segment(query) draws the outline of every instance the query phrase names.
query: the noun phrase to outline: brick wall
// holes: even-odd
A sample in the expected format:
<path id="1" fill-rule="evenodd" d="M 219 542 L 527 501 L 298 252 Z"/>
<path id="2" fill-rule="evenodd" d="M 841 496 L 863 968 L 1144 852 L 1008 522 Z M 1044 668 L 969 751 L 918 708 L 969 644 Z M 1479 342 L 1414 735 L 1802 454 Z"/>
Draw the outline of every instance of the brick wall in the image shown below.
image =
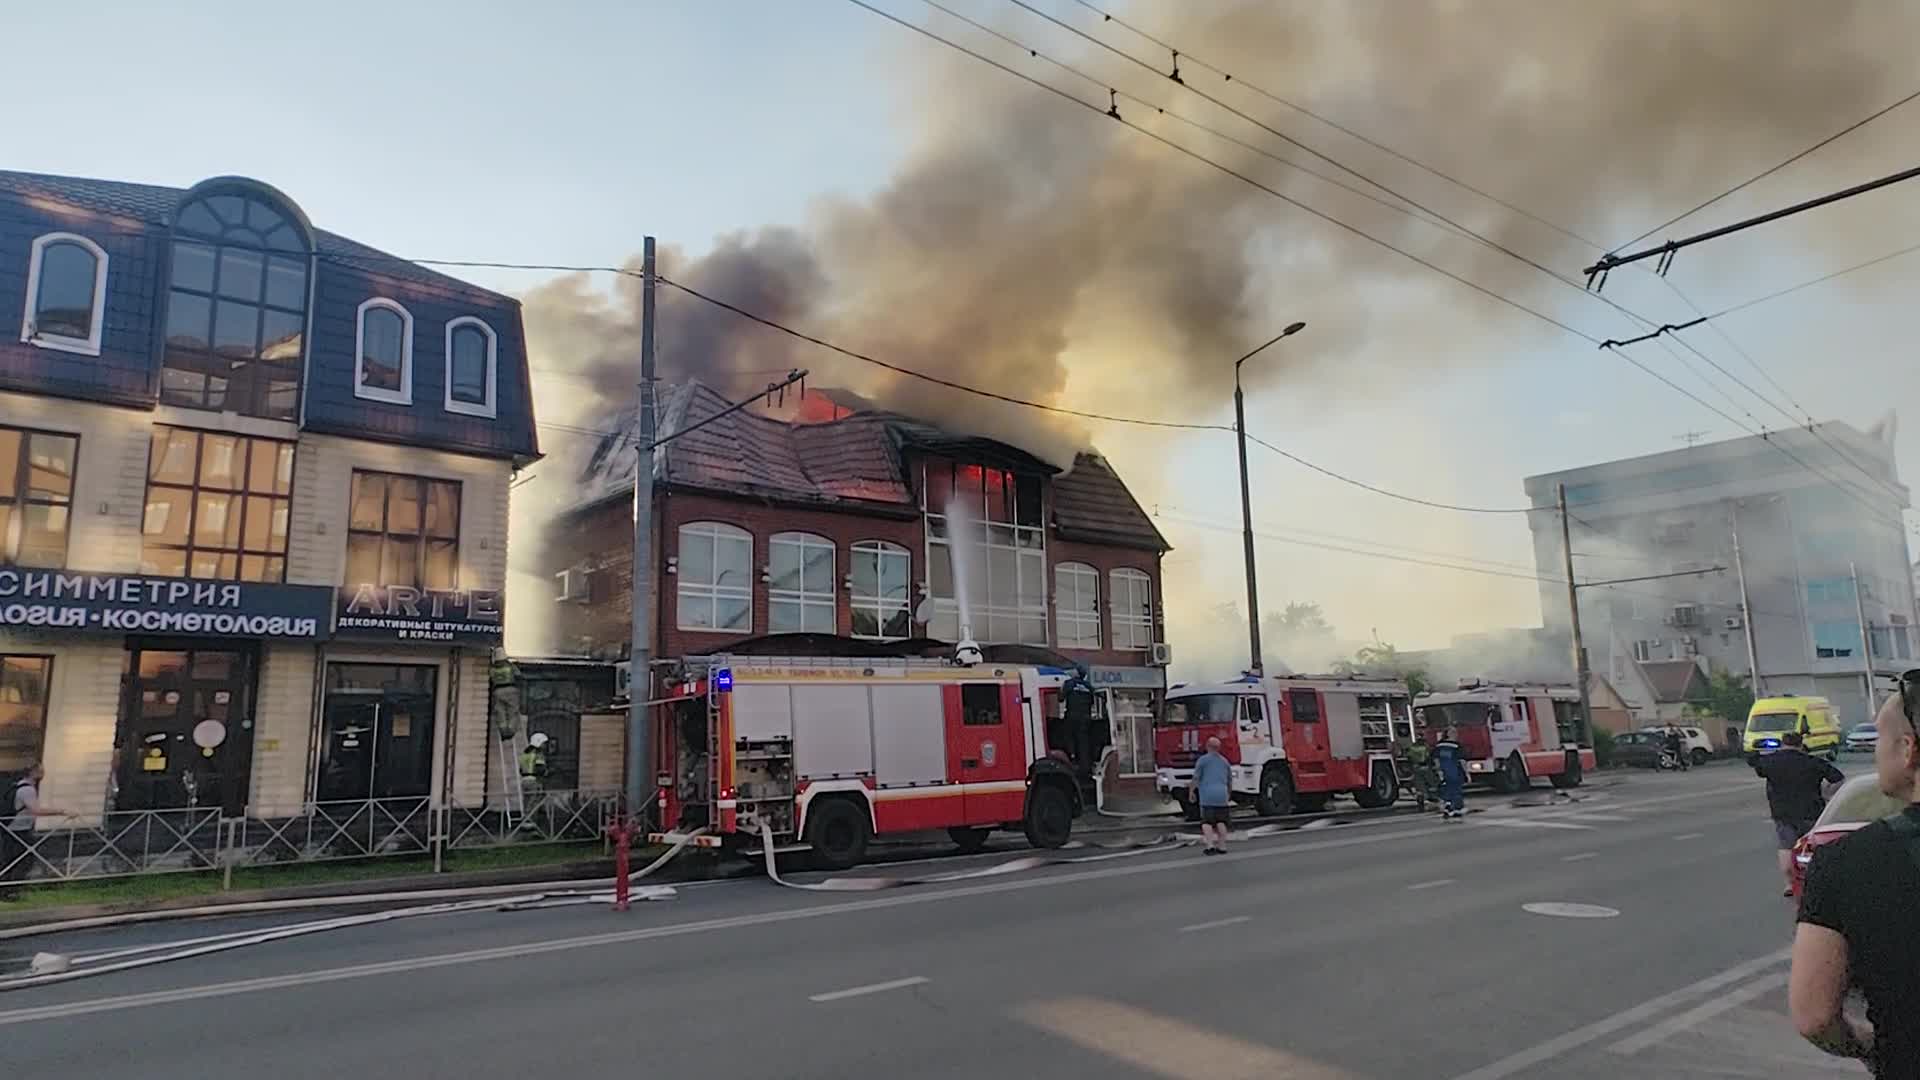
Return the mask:
<path id="1" fill-rule="evenodd" d="M 1064 540 L 1055 535 L 1048 538 L 1049 582 L 1049 613 L 1057 613 L 1057 600 L 1053 588 L 1053 567 L 1070 562 L 1089 566 L 1098 572 L 1098 602 L 1101 648 L 1097 650 L 1078 649 L 1062 650 L 1065 654 L 1092 664 L 1115 665 L 1145 665 L 1148 659 L 1147 650 L 1114 649 L 1111 596 L 1111 571 L 1122 568 L 1136 569 L 1148 574 L 1151 582 L 1153 613 L 1153 641 L 1165 641 L 1160 556 L 1157 552 Z M 1050 623 L 1049 636 L 1057 639 L 1057 625 Z"/>

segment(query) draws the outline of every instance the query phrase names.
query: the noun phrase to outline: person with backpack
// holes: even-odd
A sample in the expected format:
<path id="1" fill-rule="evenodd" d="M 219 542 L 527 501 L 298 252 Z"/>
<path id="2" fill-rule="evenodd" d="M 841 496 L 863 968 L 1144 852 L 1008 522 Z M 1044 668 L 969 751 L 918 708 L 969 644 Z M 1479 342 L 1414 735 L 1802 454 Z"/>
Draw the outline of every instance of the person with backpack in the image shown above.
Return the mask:
<path id="1" fill-rule="evenodd" d="M 1920 668 L 1901 675 L 1899 694 L 1889 697 L 1879 711 L 1875 766 L 1880 791 L 1904 805 L 1902 812 L 1865 826 L 1818 851 L 1808 872 L 1792 953 L 1789 989 L 1789 1008 L 1799 1034 L 1830 1054 L 1864 1060 L 1878 1080 L 1920 1080 L 1920 717 Z M 1858 987 L 1866 999 L 1866 1022 L 1849 1017 L 1842 1007 L 1850 988 Z"/>
<path id="2" fill-rule="evenodd" d="M 39 817 L 69 817 L 70 812 L 46 804 L 40 799 L 39 788 L 45 776 L 44 766 L 36 760 L 7 790 L 4 803 L 0 803 L 0 881 L 17 881 L 25 878 L 34 861 L 30 854 L 34 841 L 34 831 Z"/>

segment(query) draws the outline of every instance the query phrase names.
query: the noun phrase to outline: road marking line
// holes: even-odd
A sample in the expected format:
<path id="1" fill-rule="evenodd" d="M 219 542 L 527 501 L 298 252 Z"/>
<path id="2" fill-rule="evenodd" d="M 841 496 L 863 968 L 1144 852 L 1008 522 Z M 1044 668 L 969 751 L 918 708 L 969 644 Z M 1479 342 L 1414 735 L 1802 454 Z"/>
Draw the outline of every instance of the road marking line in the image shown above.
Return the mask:
<path id="1" fill-rule="evenodd" d="M 1153 1075 L 1179 1080 L 1200 1076 L 1237 1080 L 1256 1077 L 1275 1080 L 1352 1080 L 1351 1075 L 1302 1056 L 1113 1001 L 1088 997 L 1074 997 L 1031 1003 L 1016 1014 L 1021 1021 L 1084 1048 Z"/>
<path id="2" fill-rule="evenodd" d="M 1251 921 L 1251 916 L 1241 915 L 1186 926 L 1179 928 L 1178 932 L 1183 933 L 1200 931 L 1245 923 Z"/>
<path id="3" fill-rule="evenodd" d="M 1441 887 L 1456 883 L 1457 879 L 1439 879 L 1413 884 L 1406 887 L 1406 891 L 1419 891 Z"/>
<path id="4" fill-rule="evenodd" d="M 1616 814 L 1598 814 L 1574 812 L 1576 813 L 1557 813 L 1552 815 L 1553 820 L 1559 820 L 1583 822 L 1616 823 L 1631 821 L 1632 817 Z"/>
<path id="5" fill-rule="evenodd" d="M 1605 1018 L 1566 1033 L 1459 1076 L 1454 1080 L 1503 1080 L 1619 1031 L 1642 1023 L 1692 999 L 1752 977 L 1789 958 L 1791 949 L 1782 948 Z"/>
<path id="6" fill-rule="evenodd" d="M 931 982 L 927 977 L 914 976 L 890 981 L 819 994 L 811 995 L 808 1000 L 817 1003 L 824 1003 L 922 985 Z"/>
<path id="7" fill-rule="evenodd" d="M 1484 826 L 1511 828 L 1535 828 L 1592 831 L 1594 826 L 1569 822 L 1528 819 L 1491 819 L 1477 823 Z"/>
<path id="8" fill-rule="evenodd" d="M 1707 1002 L 1614 1044 L 1608 1049 L 1615 1054 L 1630 1055 L 1637 1053 L 1747 1002 L 1785 986 L 1788 980 L 1787 972 L 1775 972 L 1712 1001 Z"/>
<path id="9" fill-rule="evenodd" d="M 1703 838 L 1704 834 L 1695 832 L 1682 834 L 1672 837 L 1676 841 L 1686 841 Z"/>
<path id="10" fill-rule="evenodd" d="M 1574 862 L 1587 860 L 1599 857 L 1600 852 L 1583 852 L 1564 856 L 1561 861 L 1566 862 Z"/>

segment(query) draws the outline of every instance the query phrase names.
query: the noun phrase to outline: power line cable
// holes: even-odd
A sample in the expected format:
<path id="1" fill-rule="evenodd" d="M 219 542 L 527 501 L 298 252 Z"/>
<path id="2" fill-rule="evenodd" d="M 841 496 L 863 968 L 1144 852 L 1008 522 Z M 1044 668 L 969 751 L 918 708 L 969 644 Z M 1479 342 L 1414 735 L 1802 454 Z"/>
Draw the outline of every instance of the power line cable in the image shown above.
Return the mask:
<path id="1" fill-rule="evenodd" d="M 1466 513 L 1487 514 L 1527 514 L 1543 507 L 1482 507 L 1445 503 L 1399 493 L 1364 482 L 1319 465 L 1248 433 L 1247 439 L 1295 463 L 1342 482 L 1382 496 L 1417 505 Z"/>
<path id="2" fill-rule="evenodd" d="M 1694 214 L 1805 158 L 1858 129 L 1920 97 L 1920 90 L 1916 90 L 1799 152 L 1685 211 L 1608 250 L 1609 255 L 1636 244 Z"/>
<path id="3" fill-rule="evenodd" d="M 1920 244 L 1915 244 L 1788 287 L 1719 309 L 1702 317 L 1702 321 L 1709 323 L 1731 314 L 1749 309 L 1872 267 L 1920 252 Z"/>

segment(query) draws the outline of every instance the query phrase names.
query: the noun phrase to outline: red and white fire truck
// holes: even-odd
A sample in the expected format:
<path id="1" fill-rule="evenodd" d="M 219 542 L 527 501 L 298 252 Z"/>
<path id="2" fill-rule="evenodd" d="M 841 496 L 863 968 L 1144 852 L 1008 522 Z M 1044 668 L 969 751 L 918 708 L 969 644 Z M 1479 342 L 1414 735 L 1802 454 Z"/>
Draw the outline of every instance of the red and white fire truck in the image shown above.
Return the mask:
<path id="1" fill-rule="evenodd" d="M 977 850 L 995 829 L 1021 829 L 1036 848 L 1064 846 L 1091 790 L 1092 766 L 1108 741 L 1090 689 L 1072 670 L 917 658 L 799 658 L 720 656 L 690 661 L 673 675 L 654 704 L 661 822 L 674 832 L 653 834 L 656 843 L 705 828 L 695 842 L 707 846 L 756 847 L 764 822 L 781 850 L 808 849 L 823 868 L 841 869 L 861 862 L 872 836 L 944 829 L 963 850 Z"/>
<path id="2" fill-rule="evenodd" d="M 1531 777 L 1548 777 L 1555 788 L 1578 787 L 1586 771 L 1597 766 L 1590 730 L 1582 717 L 1578 690 L 1573 686 L 1494 683 L 1463 679 L 1457 691 L 1423 694 L 1415 703 L 1415 712 L 1429 741 L 1435 740 L 1451 725 L 1467 760 L 1468 782 L 1483 781 L 1505 794 L 1529 787 Z"/>
<path id="3" fill-rule="evenodd" d="M 1210 737 L 1219 737 L 1232 768 L 1232 793 L 1235 803 L 1253 804 L 1262 815 L 1318 811 L 1336 794 L 1350 794 L 1364 807 L 1383 807 L 1399 799 L 1400 783 L 1394 758 L 1394 740 L 1413 738 L 1409 690 L 1403 682 L 1382 678 L 1326 676 L 1248 677 L 1233 682 L 1177 687 L 1168 692 L 1166 715 L 1153 729 L 1157 789 L 1189 809 L 1187 788 L 1194 764 Z"/>

